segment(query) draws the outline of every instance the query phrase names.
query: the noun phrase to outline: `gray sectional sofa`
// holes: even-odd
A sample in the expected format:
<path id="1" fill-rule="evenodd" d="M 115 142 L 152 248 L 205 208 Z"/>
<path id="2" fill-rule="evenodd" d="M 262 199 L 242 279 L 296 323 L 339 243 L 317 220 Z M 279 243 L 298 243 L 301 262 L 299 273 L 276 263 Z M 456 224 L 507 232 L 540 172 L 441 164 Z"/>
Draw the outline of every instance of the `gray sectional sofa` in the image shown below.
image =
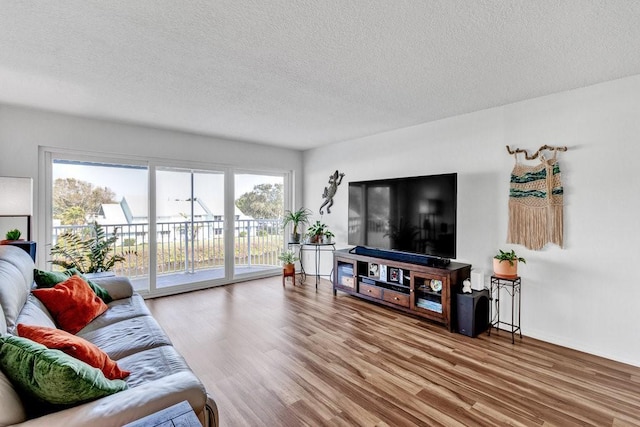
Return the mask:
<path id="1" fill-rule="evenodd" d="M 58 408 L 54 411 L 34 418 L 26 394 L 13 384 L 8 373 L 0 371 L 0 426 L 12 425 L 29 426 L 90 426 L 94 427 L 123 425 L 185 400 L 189 403 L 204 426 L 218 426 L 218 414 L 216 404 L 207 393 L 203 385 L 172 345 L 170 340 L 149 312 L 142 297 L 134 292 L 128 279 L 123 277 L 104 277 L 94 281 L 108 291 L 113 299 L 108 305 L 108 309 L 76 334 L 99 347 L 123 369 L 132 372 L 125 380 L 126 389 L 95 400 L 69 407 Z M 34 263 L 27 253 L 17 247 L 2 245 L 0 249 L 0 335 L 15 335 L 18 323 L 56 328 L 54 320 L 45 307 L 31 292 L 34 285 Z"/>

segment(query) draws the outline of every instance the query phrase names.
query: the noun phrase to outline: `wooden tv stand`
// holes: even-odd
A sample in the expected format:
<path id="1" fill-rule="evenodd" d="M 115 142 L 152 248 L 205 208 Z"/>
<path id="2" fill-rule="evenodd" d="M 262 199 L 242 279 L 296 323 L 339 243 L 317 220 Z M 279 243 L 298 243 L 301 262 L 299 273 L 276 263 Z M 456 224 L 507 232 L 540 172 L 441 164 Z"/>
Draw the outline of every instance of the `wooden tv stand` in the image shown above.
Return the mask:
<path id="1" fill-rule="evenodd" d="M 435 267 L 351 253 L 346 249 L 334 251 L 333 288 L 334 296 L 339 291 L 444 324 L 450 331 L 454 331 L 456 295 L 462 288 L 462 282 L 470 277 L 471 265 L 453 262 L 443 267 Z"/>

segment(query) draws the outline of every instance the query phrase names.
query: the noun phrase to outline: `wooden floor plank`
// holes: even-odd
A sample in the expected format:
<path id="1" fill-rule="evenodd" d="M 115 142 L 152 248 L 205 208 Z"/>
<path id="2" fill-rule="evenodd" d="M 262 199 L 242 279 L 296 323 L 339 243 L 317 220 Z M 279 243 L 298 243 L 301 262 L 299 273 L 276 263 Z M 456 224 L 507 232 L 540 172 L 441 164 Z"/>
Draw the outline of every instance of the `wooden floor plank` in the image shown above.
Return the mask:
<path id="1" fill-rule="evenodd" d="M 317 291 L 313 285 L 282 287 L 281 278 L 275 277 L 146 301 L 152 312 L 218 403 L 222 426 L 456 426 L 560 426 L 583 425 L 608 426 L 640 426 L 640 369 L 526 337 L 512 345 L 509 333 L 472 338 L 449 332 L 440 325 L 339 293 L 335 298 L 328 282 L 323 280 Z"/>

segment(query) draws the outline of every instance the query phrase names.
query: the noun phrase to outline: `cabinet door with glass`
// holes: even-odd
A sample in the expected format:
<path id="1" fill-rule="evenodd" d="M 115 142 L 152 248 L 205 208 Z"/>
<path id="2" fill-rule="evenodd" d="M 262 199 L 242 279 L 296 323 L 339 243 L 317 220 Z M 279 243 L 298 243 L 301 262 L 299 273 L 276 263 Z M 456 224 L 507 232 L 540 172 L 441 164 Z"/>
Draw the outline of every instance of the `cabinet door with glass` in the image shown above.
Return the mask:
<path id="1" fill-rule="evenodd" d="M 411 287 L 410 308 L 431 319 L 445 323 L 447 323 L 449 306 L 449 277 L 415 271 L 411 271 Z"/>
<path id="2" fill-rule="evenodd" d="M 336 289 L 355 292 L 356 290 L 357 277 L 356 262 L 351 259 L 347 259 L 335 256 L 334 259 L 334 272 L 335 276 L 334 281 L 334 287 L 333 291 L 336 296 Z"/>

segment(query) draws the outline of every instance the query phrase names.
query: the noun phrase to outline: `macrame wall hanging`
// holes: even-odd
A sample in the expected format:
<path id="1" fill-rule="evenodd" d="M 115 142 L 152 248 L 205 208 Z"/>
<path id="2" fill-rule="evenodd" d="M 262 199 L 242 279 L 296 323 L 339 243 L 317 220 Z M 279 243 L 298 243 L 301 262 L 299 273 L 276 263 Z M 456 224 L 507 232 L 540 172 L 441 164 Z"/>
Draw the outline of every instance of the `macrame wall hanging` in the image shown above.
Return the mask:
<path id="1" fill-rule="evenodd" d="M 515 157 L 515 165 L 511 174 L 509 200 L 509 223 L 507 239 L 507 243 L 521 244 L 532 250 L 541 250 L 548 242 L 563 247 L 563 190 L 559 165 L 557 161 L 557 151 L 567 151 L 567 147 L 559 147 L 544 145 L 531 156 L 525 149 L 519 149 L 512 150 L 507 146 L 507 151 Z M 536 165 L 527 165 L 520 163 L 518 156 L 521 152 L 525 155 L 525 159 L 530 160 L 540 158 L 540 163 Z M 548 159 L 541 153 L 545 151 L 552 151 L 552 156 Z"/>

